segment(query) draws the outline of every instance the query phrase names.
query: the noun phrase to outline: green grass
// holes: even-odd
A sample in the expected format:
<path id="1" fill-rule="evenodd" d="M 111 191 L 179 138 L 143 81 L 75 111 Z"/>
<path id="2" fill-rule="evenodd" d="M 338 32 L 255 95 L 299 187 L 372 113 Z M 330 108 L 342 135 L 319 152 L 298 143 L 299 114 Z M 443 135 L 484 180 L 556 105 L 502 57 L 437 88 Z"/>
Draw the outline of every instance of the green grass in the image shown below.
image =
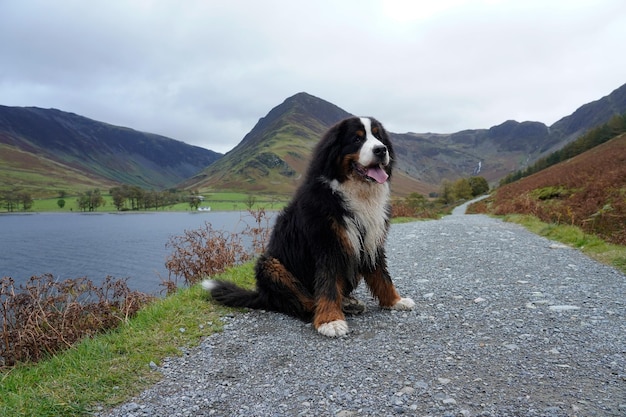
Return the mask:
<path id="1" fill-rule="evenodd" d="M 565 244 L 578 249 L 592 258 L 601 262 L 612 266 L 626 273 L 626 247 L 608 243 L 596 236 L 588 234 L 583 231 L 579 228 L 574 226 L 552 224 L 544 223 L 534 216 L 513 214 L 504 216 L 505 221 L 513 222 L 523 226 L 532 232 L 545 237 Z"/>
<path id="2" fill-rule="evenodd" d="M 223 192 L 211 192 L 204 194 L 207 197 L 200 207 L 211 207 L 212 211 L 240 211 L 247 210 L 249 194 L 245 193 Z M 78 207 L 76 201 L 78 196 L 68 196 L 64 198 L 65 202 L 64 208 L 60 209 L 57 203 L 60 198 L 35 199 L 31 212 L 78 212 Z M 253 207 L 255 209 L 263 208 L 271 210 L 279 210 L 286 204 L 287 198 L 283 197 L 273 199 L 264 195 L 254 195 L 256 201 Z M 117 211 L 113 203 L 112 197 L 104 193 L 105 205 L 97 209 L 97 212 L 115 212 Z M 162 208 L 157 211 L 191 211 L 190 207 L 188 203 L 180 203 Z M 155 210 L 149 210 L 151 213 Z"/>
<path id="3" fill-rule="evenodd" d="M 154 302 L 143 309 L 127 323 L 113 331 L 86 339 L 62 353 L 35 364 L 25 364 L 0 372 L 0 416 L 81 416 L 101 407 L 106 409 L 127 400 L 160 379 L 160 373 L 150 370 L 150 361 L 160 365 L 164 358 L 179 355 L 180 348 L 197 345 L 201 339 L 222 329 L 221 316 L 231 310 L 211 303 L 200 286 L 196 285 Z M 253 263 L 230 269 L 219 277 L 249 287 L 253 285 Z"/>

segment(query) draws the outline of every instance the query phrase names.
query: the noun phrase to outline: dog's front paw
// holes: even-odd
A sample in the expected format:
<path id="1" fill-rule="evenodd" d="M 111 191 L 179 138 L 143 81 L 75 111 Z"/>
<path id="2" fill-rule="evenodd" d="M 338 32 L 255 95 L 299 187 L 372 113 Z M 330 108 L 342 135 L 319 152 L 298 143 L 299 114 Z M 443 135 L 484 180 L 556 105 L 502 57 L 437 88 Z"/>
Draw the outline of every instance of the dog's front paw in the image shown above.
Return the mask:
<path id="1" fill-rule="evenodd" d="M 339 337 L 343 336 L 347 334 L 349 330 L 347 322 L 343 320 L 337 320 L 322 324 L 316 330 L 321 334 L 328 337 Z"/>
<path id="2" fill-rule="evenodd" d="M 392 307 L 391 305 L 391 309 L 398 310 L 413 310 L 415 306 L 415 302 L 410 298 L 401 298 L 400 300 L 396 302 Z"/>

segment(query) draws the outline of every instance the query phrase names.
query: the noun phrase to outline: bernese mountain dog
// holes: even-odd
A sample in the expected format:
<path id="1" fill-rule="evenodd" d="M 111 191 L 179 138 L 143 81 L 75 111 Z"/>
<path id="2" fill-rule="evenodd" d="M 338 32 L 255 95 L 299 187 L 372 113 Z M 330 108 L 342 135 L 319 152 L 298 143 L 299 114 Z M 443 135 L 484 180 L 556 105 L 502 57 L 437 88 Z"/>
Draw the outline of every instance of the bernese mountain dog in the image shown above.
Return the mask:
<path id="1" fill-rule="evenodd" d="M 413 299 L 401 297 L 394 286 L 388 271 L 384 246 L 389 226 L 390 212 L 390 180 L 394 158 L 394 152 L 388 134 L 379 121 L 370 117 L 353 117 L 341 121 L 329 129 L 314 149 L 311 162 L 303 182 L 286 208 L 278 215 L 266 251 L 255 264 L 256 289 L 252 291 L 241 288 L 227 281 L 205 280 L 203 286 L 216 302 L 227 306 L 260 309 L 284 313 L 313 323 L 318 332 L 329 337 L 345 336 L 349 331 L 344 312 L 363 312 L 365 305 L 350 295 L 362 278 L 383 309 L 412 310 L 415 305 Z"/>

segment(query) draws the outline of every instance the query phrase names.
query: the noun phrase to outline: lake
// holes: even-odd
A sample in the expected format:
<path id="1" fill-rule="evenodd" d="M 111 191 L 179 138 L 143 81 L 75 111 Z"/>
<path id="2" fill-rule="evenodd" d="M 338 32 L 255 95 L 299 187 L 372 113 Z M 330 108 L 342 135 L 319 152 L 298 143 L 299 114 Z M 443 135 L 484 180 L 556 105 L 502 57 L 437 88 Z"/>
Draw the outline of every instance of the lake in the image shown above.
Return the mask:
<path id="1" fill-rule="evenodd" d="M 117 278 L 128 278 L 129 288 L 156 295 L 162 290 L 161 281 L 169 276 L 165 266 L 166 257 L 173 251 L 165 246 L 171 237 L 183 235 L 184 231 L 202 228 L 206 222 L 211 223 L 214 230 L 223 230 L 229 232 L 239 232 L 248 225 L 255 226 L 253 218 L 246 212 L 164 212 L 160 213 L 48 213 L 0 215 L 0 276 L 10 276 L 19 284 L 25 283 L 30 277 L 49 273 L 59 280 L 86 276 L 98 284 L 108 275 Z"/>

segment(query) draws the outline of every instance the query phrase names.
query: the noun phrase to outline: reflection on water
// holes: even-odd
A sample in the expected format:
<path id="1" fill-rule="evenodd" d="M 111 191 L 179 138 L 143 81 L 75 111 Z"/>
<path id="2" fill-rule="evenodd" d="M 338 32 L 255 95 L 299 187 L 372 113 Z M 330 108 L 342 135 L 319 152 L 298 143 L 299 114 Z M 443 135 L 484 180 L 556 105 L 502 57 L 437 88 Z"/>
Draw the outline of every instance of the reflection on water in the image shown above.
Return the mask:
<path id="1" fill-rule="evenodd" d="M 50 213 L 19 215 L 0 215 L 0 276 L 11 276 L 18 284 L 23 283 L 31 276 L 50 273 L 60 280 L 86 276 L 97 284 L 108 275 L 118 278 L 128 278 L 130 288 L 150 293 L 157 293 L 162 289 L 159 283 L 169 275 L 164 260 L 172 251 L 165 246 L 171 236 L 182 235 L 185 229 L 197 229 L 209 221 L 214 229 L 235 232 L 243 230 L 247 225 L 254 226 L 254 219 L 246 212 L 215 212 L 205 213 L 174 212 L 170 213 L 91 213 L 87 214 L 69 213 Z"/>

